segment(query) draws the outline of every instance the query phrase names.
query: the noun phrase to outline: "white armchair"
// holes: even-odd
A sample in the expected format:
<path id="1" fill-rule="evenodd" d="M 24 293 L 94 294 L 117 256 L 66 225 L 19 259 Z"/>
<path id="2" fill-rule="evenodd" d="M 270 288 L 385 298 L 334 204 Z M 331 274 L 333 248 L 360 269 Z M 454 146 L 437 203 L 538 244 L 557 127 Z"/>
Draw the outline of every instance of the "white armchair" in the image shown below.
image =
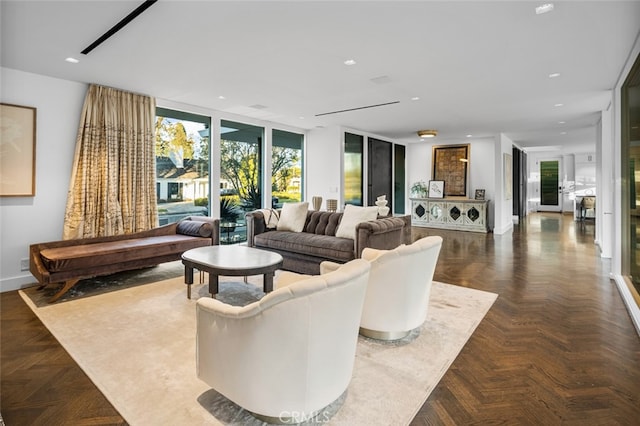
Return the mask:
<path id="1" fill-rule="evenodd" d="M 379 250 L 367 248 L 362 252 L 362 258 L 371 262 L 371 271 L 360 326 L 360 334 L 379 340 L 396 340 L 405 337 L 414 329 L 422 324 L 426 319 L 433 276 L 443 239 L 438 236 L 429 236 L 418 240 L 410 245 L 402 245 L 392 250 Z M 325 273 L 338 267 L 330 262 L 322 262 L 320 271 Z"/>
<path id="2" fill-rule="evenodd" d="M 261 419 L 271 422 L 301 421 L 312 417 L 320 410 L 338 399 L 347 388 L 351 380 L 362 308 L 371 265 L 363 259 L 356 259 L 325 275 L 302 277 L 274 290 L 259 301 L 243 307 L 232 306 L 210 298 L 200 298 L 197 302 L 197 315 L 196 361 L 198 377 L 222 395 Z"/>

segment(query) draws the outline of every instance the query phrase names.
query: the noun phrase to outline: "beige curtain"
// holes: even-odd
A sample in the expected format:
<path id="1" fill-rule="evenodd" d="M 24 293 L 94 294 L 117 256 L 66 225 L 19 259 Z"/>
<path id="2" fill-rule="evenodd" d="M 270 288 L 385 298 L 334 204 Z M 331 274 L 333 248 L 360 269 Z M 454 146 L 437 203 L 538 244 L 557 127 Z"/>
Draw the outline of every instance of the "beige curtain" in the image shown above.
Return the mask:
<path id="1" fill-rule="evenodd" d="M 77 138 L 73 170 L 67 200 L 63 238 L 70 239 L 125 234 L 150 229 L 157 226 L 156 172 L 155 157 L 155 98 L 139 95 L 91 84 L 86 96 Z"/>

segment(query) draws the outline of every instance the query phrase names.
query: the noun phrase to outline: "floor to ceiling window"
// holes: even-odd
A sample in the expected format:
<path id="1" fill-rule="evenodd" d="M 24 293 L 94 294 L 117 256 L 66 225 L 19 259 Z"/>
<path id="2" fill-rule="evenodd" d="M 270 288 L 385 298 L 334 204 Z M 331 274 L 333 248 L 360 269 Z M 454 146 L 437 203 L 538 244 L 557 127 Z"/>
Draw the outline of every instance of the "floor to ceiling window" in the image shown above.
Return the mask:
<path id="1" fill-rule="evenodd" d="M 281 207 L 283 203 L 301 201 L 303 197 L 303 178 L 302 162 L 304 135 L 275 129 L 272 132 L 272 155 L 271 174 L 272 196 L 272 206 Z"/>
<path id="2" fill-rule="evenodd" d="M 181 219 L 188 216 L 209 216 L 210 187 L 209 176 L 209 140 L 210 118 L 203 116 L 161 108 L 156 108 L 156 185 L 158 204 L 158 213 L 160 225 L 176 222 Z"/>
<path id="3" fill-rule="evenodd" d="M 361 206 L 363 205 L 363 162 L 364 136 L 347 133 L 345 132 L 344 137 L 344 203 Z"/>
<path id="4" fill-rule="evenodd" d="M 264 128 L 243 123 L 222 120 L 220 131 L 220 171 L 221 177 L 220 188 L 221 243 L 234 243 L 246 241 L 246 225 L 244 217 L 245 212 L 251 211 L 262 207 L 262 158 L 264 134 Z"/>
<path id="5" fill-rule="evenodd" d="M 623 193 L 628 195 L 622 197 L 623 251 L 623 273 L 628 279 L 636 294 L 640 294 L 640 56 L 636 61 L 622 88 L 622 121 L 621 125 L 622 147 L 622 164 L 627 166 L 622 168 Z"/>

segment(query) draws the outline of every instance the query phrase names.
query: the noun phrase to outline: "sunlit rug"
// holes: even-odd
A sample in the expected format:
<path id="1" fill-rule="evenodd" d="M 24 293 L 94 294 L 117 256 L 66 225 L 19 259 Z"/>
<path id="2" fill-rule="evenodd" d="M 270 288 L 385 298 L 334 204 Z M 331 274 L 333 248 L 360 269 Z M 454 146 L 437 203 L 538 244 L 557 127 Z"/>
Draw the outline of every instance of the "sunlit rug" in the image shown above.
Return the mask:
<path id="1" fill-rule="evenodd" d="M 44 302 L 44 295 L 33 287 L 20 292 L 24 300 L 127 421 L 131 425 L 258 425 L 262 423 L 196 378 L 195 361 L 195 299 L 207 296 L 207 284 L 194 284 L 192 300 L 187 300 L 184 279 L 180 276 L 137 286 L 122 285 L 118 291 L 101 290 L 95 296 L 79 292 L 62 302 L 50 305 Z M 337 425 L 401 425 L 409 423 L 447 370 L 495 300 L 496 294 L 434 282 L 427 321 L 421 328 L 399 343 L 385 345 L 360 336 L 351 384 L 328 424 Z M 261 282 L 259 277 L 251 277 L 249 285 L 228 279 L 221 286 L 220 298 L 234 304 L 245 304 L 260 298 L 263 294 L 259 286 L 250 283 Z M 260 363 L 260 353 L 255 353 L 255 360 Z"/>

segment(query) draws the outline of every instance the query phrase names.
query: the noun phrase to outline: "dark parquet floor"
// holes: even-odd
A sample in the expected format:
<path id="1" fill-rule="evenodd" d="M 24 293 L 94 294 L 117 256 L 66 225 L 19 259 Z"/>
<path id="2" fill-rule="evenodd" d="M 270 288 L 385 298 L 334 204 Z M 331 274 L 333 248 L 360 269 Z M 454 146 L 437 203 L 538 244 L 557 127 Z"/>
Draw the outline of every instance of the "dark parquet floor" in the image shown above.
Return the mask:
<path id="1" fill-rule="evenodd" d="M 427 235 L 443 235 L 444 242 L 435 276 L 435 280 L 498 293 L 498 299 L 413 421 L 412 425 L 574 425 L 640 425 L 640 341 L 614 284 L 608 277 L 609 261 L 601 259 L 594 243 L 593 222 L 575 223 L 570 216 L 545 213 L 531 215 L 509 234 L 499 235 L 414 228 L 414 239 Z M 16 291 L 0 294 L 1 369 L 0 411 L 7 425 L 109 425 L 126 423 L 23 302 Z"/>

